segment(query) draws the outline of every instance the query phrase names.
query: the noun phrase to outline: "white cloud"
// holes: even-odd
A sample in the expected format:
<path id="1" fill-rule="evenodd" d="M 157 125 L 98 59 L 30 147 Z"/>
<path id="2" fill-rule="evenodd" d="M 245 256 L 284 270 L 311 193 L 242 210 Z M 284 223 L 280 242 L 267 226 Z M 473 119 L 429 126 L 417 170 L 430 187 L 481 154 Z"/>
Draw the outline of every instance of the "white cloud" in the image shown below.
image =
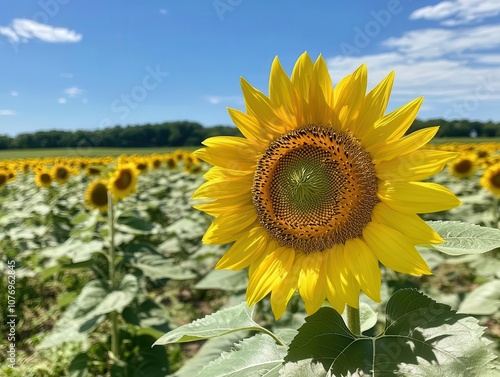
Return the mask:
<path id="1" fill-rule="evenodd" d="M 64 73 L 60 73 L 60 77 L 69 79 L 72 78 L 73 78 L 73 74 L 71 73 L 66 73 L 62 72 Z"/>
<path id="2" fill-rule="evenodd" d="M 17 97 L 19 93 L 17 91 L 13 90 L 12 90 L 10 94 L 12 95 L 10 96 Z"/>
<path id="3" fill-rule="evenodd" d="M 396 71 L 396 75 L 390 107 L 394 108 L 403 104 L 414 98 L 421 96 L 425 96 L 427 109 L 423 108 L 424 112 L 428 111 L 435 116 L 447 118 L 468 118 L 481 117 L 482 111 L 487 108 L 494 114 L 500 99 L 500 25 L 485 25 L 454 30 L 435 28 L 409 31 L 398 37 L 390 38 L 381 43 L 387 50 L 381 53 L 354 57 L 337 56 L 327 60 L 333 81 L 337 81 L 364 63 L 367 64 L 369 76 L 369 89 L 376 84 L 392 70 Z"/>
<path id="4" fill-rule="evenodd" d="M 57 102 L 60 104 L 65 104 L 67 101 L 67 99 L 63 97 L 59 98 Z"/>
<path id="5" fill-rule="evenodd" d="M 457 55 L 466 52 L 486 50 L 500 46 L 500 25 L 483 25 L 485 26 L 471 27 L 457 30 L 436 28 L 410 31 L 399 37 L 393 37 L 383 42 L 383 45 L 394 48 L 410 56 L 431 58 L 453 53 Z"/>
<path id="6" fill-rule="evenodd" d="M 448 0 L 418 9 L 411 13 L 410 19 L 417 19 L 440 20 L 443 25 L 450 26 L 482 21 L 484 19 L 496 16 L 500 14 L 500 1 L 496 0 Z"/>
<path id="7" fill-rule="evenodd" d="M 162 8 L 162 9 L 159 10 L 159 13 L 163 15 L 165 15 L 169 12 L 167 10 Z"/>
<path id="8" fill-rule="evenodd" d="M 72 86 L 74 87 L 70 87 L 64 90 L 64 92 L 67 96 L 71 97 L 75 97 L 83 93 L 83 90 L 76 86 Z"/>
<path id="9" fill-rule="evenodd" d="M 44 42 L 55 43 L 73 43 L 78 42 L 82 39 L 82 35 L 75 32 L 75 31 L 60 27 L 55 27 L 50 25 L 38 23 L 38 22 L 28 19 L 14 19 L 9 26 L 0 26 L 0 33 L 8 38 L 11 43 L 17 43 L 21 42 L 26 43 L 31 39 L 37 39 Z"/>
<path id="10" fill-rule="evenodd" d="M 214 105 L 222 103 L 239 103 L 239 104 L 243 103 L 243 101 L 242 97 L 236 96 L 207 96 L 206 99 L 208 102 Z"/>
<path id="11" fill-rule="evenodd" d="M 11 116 L 16 115 L 16 112 L 12 110 L 8 109 L 0 109 L 0 116 Z"/>

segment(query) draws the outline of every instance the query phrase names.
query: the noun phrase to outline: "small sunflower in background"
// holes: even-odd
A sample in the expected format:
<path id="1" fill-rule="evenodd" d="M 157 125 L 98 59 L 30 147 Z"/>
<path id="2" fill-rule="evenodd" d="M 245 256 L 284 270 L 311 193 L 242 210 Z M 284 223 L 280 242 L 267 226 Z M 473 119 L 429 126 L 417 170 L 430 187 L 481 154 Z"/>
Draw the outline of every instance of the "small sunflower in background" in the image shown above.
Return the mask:
<path id="1" fill-rule="evenodd" d="M 462 179 L 472 177 L 478 168 L 477 159 L 477 155 L 473 153 L 463 153 L 455 159 L 449 163 L 449 170 L 452 176 Z"/>
<path id="2" fill-rule="evenodd" d="M 149 159 L 150 166 L 152 170 L 156 170 L 161 168 L 162 164 L 162 159 L 157 155 L 151 155 Z"/>
<path id="3" fill-rule="evenodd" d="M 52 166 L 51 172 L 52 176 L 57 183 L 62 185 L 67 183 L 72 173 L 72 170 L 68 165 L 64 164 L 58 163 Z"/>
<path id="4" fill-rule="evenodd" d="M 114 172 L 108 181 L 108 188 L 114 198 L 118 200 L 126 197 L 130 195 L 131 193 L 136 191 L 136 187 L 137 185 L 139 172 L 136 167 L 134 163 L 126 163 L 128 164 L 118 165 Z"/>
<path id="5" fill-rule="evenodd" d="M 36 171 L 35 182 L 39 187 L 42 187 L 47 188 L 51 187 L 53 181 L 53 177 L 50 171 L 45 168 L 41 168 Z"/>
<path id="6" fill-rule="evenodd" d="M 4 187 L 8 182 L 9 180 L 8 176 L 9 174 L 7 170 L 1 169 L 0 170 L 0 188 Z"/>
<path id="7" fill-rule="evenodd" d="M 496 196 L 500 198 L 500 163 L 496 163 L 496 164 L 489 167 L 485 170 L 480 180 L 480 184 L 486 189 Z"/>
<path id="8" fill-rule="evenodd" d="M 148 162 L 146 158 L 139 158 L 135 160 L 135 164 L 136 168 L 141 174 L 147 172 L 148 168 Z"/>
<path id="9" fill-rule="evenodd" d="M 252 306 L 271 292 L 271 306 L 276 318 L 281 317 L 296 290 L 303 298 L 308 315 L 317 311 L 326 299 L 341 314 L 346 304 L 358 309 L 360 289 L 374 300 L 380 302 L 381 275 L 379 262 L 394 270 L 413 275 L 431 274 L 431 270 L 417 251 L 414 245 L 441 243 L 443 239 L 417 215 L 446 210 L 461 204 L 451 191 L 438 184 L 421 181 L 441 171 L 446 164 L 456 157 L 456 153 L 421 148 L 435 136 L 439 127 L 426 128 L 405 136 L 417 114 L 423 99 L 419 98 L 385 115 L 394 77 L 392 72 L 367 94 L 367 73 L 365 64 L 343 79 L 333 88 L 326 61 L 320 56 L 314 64 L 305 52 L 298 60 L 290 78 L 276 58 L 272 64 L 268 96 L 241 80 L 246 112 L 229 109 L 229 114 L 244 137 L 214 136 L 202 142 L 206 147 L 195 152 L 195 156 L 215 166 L 204 175 L 207 180 L 194 193 L 193 198 L 208 201 L 194 206 L 215 217 L 203 238 L 203 243 L 214 244 L 234 243 L 218 263 L 216 268 L 238 270 L 249 267 L 249 281 L 246 297 L 248 305 Z"/>
<path id="10" fill-rule="evenodd" d="M 108 182 L 102 179 L 98 179 L 90 183 L 85 193 L 85 203 L 87 207 L 94 209 L 98 209 L 102 212 L 106 211 L 108 207 Z"/>
<path id="11" fill-rule="evenodd" d="M 165 158 L 165 163 L 167 167 L 167 169 L 172 170 L 177 169 L 178 167 L 178 162 L 177 158 L 173 155 L 167 155 Z"/>

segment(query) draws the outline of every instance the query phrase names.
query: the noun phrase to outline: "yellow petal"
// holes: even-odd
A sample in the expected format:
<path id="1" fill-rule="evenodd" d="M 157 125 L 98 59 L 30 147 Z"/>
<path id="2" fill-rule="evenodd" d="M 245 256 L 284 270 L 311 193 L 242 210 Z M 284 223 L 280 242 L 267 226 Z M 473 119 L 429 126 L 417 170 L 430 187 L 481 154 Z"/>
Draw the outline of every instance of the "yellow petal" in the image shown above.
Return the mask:
<path id="1" fill-rule="evenodd" d="M 380 303 L 381 275 L 378 260 L 371 250 L 368 247 L 365 242 L 358 238 L 354 238 L 346 241 L 345 246 L 345 257 L 346 263 L 350 271 L 357 281 L 361 288 L 369 298 Z"/>
<path id="2" fill-rule="evenodd" d="M 336 118 L 336 117 L 332 108 L 329 104 L 329 98 L 325 96 L 324 87 L 326 87 L 326 82 L 330 81 L 330 92 L 331 90 L 331 80 L 325 63 L 321 56 L 320 56 L 314 65 L 310 85 L 309 84 L 308 114 L 304 114 L 304 116 L 308 116 L 307 123 L 321 125 L 326 125 L 332 123 L 332 119 Z M 329 92 L 325 95 L 330 96 Z"/>
<path id="3" fill-rule="evenodd" d="M 334 110 L 338 117 L 343 129 L 352 129 L 365 97 L 367 84 L 367 72 L 366 65 L 363 64 L 355 71 L 340 81 L 335 88 L 334 95 Z"/>
<path id="4" fill-rule="evenodd" d="M 275 109 L 281 109 L 280 114 L 286 115 L 287 113 L 289 117 L 295 118 L 298 109 L 297 96 L 293 85 L 290 79 L 280 64 L 278 57 L 275 57 L 272 64 L 269 85 L 269 97 Z"/>
<path id="5" fill-rule="evenodd" d="M 358 307 L 359 295 L 359 285 L 353 276 L 347 268 L 344 256 L 344 245 L 337 244 L 327 252 L 328 257 L 327 276 L 330 285 L 329 290 L 332 290 L 337 294 L 339 301 L 338 305 L 346 303 L 351 306 Z M 341 313 L 343 309 L 337 310 L 337 307 L 329 300 L 334 308 Z"/>
<path id="6" fill-rule="evenodd" d="M 383 116 L 388 104 L 394 79 L 394 72 L 391 72 L 367 94 L 360 108 L 359 115 L 357 121 L 352 123 L 350 126 L 351 131 L 356 135 L 364 132 L 368 129 L 373 129 L 376 121 Z"/>
<path id="7" fill-rule="evenodd" d="M 334 253 L 343 246 L 339 245 L 336 245 L 329 250 L 323 251 L 327 253 L 326 264 L 326 272 L 327 280 L 326 278 L 327 286 L 327 298 L 329 302 L 336 311 L 341 314 L 345 308 L 346 302 L 345 296 L 342 291 L 340 283 L 340 278 L 339 274 L 335 260 Z"/>
<path id="8" fill-rule="evenodd" d="M 242 196 L 229 199 L 218 199 L 210 202 L 195 204 L 193 208 L 204 212 L 212 216 L 216 217 L 223 213 L 232 213 L 239 212 L 248 206 L 252 205 L 252 201 L 250 196 Z"/>
<path id="9" fill-rule="evenodd" d="M 233 146 L 225 148 L 222 147 L 218 148 L 203 148 L 199 149 L 193 153 L 196 157 L 210 164 L 219 166 L 230 169 L 245 171 L 254 170 L 257 160 L 254 154 L 250 154 L 251 149 L 247 149 L 247 153 L 241 152 L 241 148 L 245 148 L 241 145 L 239 151 L 234 144 Z"/>
<path id="10" fill-rule="evenodd" d="M 397 211 L 405 213 L 429 213 L 447 210 L 455 207 L 461 204 L 458 198 L 448 189 L 438 184 L 425 182 L 392 183 L 385 181 L 379 185 L 378 195 L 380 199 L 390 207 Z"/>
<path id="11" fill-rule="evenodd" d="M 272 289 L 284 279 L 291 268 L 293 264 L 295 252 L 291 249 L 287 247 L 279 247 L 267 255 L 250 277 L 246 295 L 246 299 L 249 306 L 253 305 L 264 298 Z"/>
<path id="12" fill-rule="evenodd" d="M 271 102 L 269 98 L 265 96 L 262 92 L 256 89 L 248 83 L 245 79 L 241 78 L 241 85 L 244 97 L 247 112 L 259 121 L 260 127 L 265 128 L 267 133 L 273 134 L 273 139 L 285 133 L 286 131 L 286 126 L 283 122 L 277 115 L 274 110 Z"/>
<path id="13" fill-rule="evenodd" d="M 205 243 L 226 243 L 224 242 L 220 242 L 221 239 L 229 239 L 229 243 L 237 238 L 231 238 L 231 235 L 235 235 L 249 227 L 257 221 L 257 214 L 253 206 L 249 208 L 236 213 L 220 215 L 215 219 L 207 230 L 202 240 Z"/>
<path id="14" fill-rule="evenodd" d="M 394 182 L 415 181 L 423 180 L 442 171 L 446 164 L 456 157 L 456 153 L 436 150 L 417 150 L 407 154 L 393 158 L 393 159 L 376 164 L 375 168 L 377 176 L 380 180 L 386 180 Z"/>
<path id="15" fill-rule="evenodd" d="M 404 135 L 413 122 L 418 112 L 423 101 L 423 97 L 420 97 L 382 117 L 376 121 L 373 128 L 366 129 L 366 133 L 362 137 L 361 141 L 364 147 L 368 149 L 370 147 L 380 143 L 386 143 L 398 139 Z"/>
<path id="16" fill-rule="evenodd" d="M 372 214 L 372 220 L 378 223 L 388 226 L 397 230 L 405 235 L 409 239 L 412 244 L 437 244 L 445 241 L 415 213 L 403 213 L 393 209 L 385 203 L 381 202 L 374 207 Z"/>
<path id="17" fill-rule="evenodd" d="M 266 248 L 268 236 L 266 231 L 259 226 L 256 227 L 248 232 L 247 236 L 239 238 L 224 255 L 214 268 L 219 269 L 224 269 L 239 270 L 245 268 L 255 261 Z"/>
<path id="18" fill-rule="evenodd" d="M 326 297 L 326 280 L 324 262 L 324 253 L 318 252 L 314 252 L 306 255 L 303 261 L 298 283 L 299 292 L 304 301 L 306 313 L 311 314 L 317 311 L 324 301 Z"/>
<path id="19" fill-rule="evenodd" d="M 207 199 L 216 199 L 240 197 L 246 193 L 251 198 L 251 189 L 253 176 L 249 175 L 249 176 L 241 178 L 237 180 L 233 180 L 221 178 L 208 181 L 199 186 L 197 190 L 193 193 L 192 197 L 194 200 Z"/>
<path id="20" fill-rule="evenodd" d="M 280 318 L 285 311 L 289 301 L 298 288 L 298 281 L 300 272 L 302 269 L 303 260 L 305 257 L 305 253 L 296 253 L 292 267 L 283 280 L 273 288 L 271 295 L 271 306 L 276 320 Z"/>
<path id="21" fill-rule="evenodd" d="M 258 121 L 253 116 L 235 109 L 228 108 L 228 112 L 232 120 L 237 127 L 246 138 L 252 141 L 256 149 L 264 149 L 267 145 L 272 139 L 272 135 L 265 128 L 261 127 Z"/>
<path id="22" fill-rule="evenodd" d="M 305 51 L 299 58 L 296 63 L 293 70 L 291 79 L 292 83 L 295 88 L 297 93 L 301 96 L 303 100 L 308 101 L 309 85 L 311 80 L 313 69 L 313 63 L 306 51 Z"/>
<path id="23" fill-rule="evenodd" d="M 420 148 L 431 140 L 439 130 L 438 126 L 419 130 L 398 140 L 388 143 L 379 144 L 366 150 L 372 155 L 372 160 L 375 164 L 385 160 L 389 160 L 402 155 L 407 154 Z"/>
<path id="24" fill-rule="evenodd" d="M 372 221 L 363 229 L 363 236 L 368 246 L 374 253 L 381 263 L 390 268 L 396 271 L 418 276 L 425 274 L 432 274 L 425 261 L 416 250 L 414 246 L 407 239 L 402 233 L 385 225 L 376 223 Z"/>

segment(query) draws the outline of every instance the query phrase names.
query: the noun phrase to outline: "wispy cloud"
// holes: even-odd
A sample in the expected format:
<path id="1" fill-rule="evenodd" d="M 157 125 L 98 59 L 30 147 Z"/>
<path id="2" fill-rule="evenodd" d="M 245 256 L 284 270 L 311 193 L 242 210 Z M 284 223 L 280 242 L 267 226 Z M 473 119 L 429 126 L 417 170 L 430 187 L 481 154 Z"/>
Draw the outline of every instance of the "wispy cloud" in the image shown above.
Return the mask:
<path id="1" fill-rule="evenodd" d="M 451 26 L 481 21 L 485 19 L 496 16 L 500 13 L 500 2 L 497 0 L 446 0 L 433 5 L 427 6 L 416 10 L 410 15 L 410 19 L 417 19 L 440 20 L 442 25 Z"/>
<path id="2" fill-rule="evenodd" d="M 10 96 L 16 97 L 20 94 L 15 90 L 12 90 L 10 94 L 12 95 Z"/>
<path id="3" fill-rule="evenodd" d="M 336 56 L 327 60 L 332 78 L 336 81 L 363 64 L 367 63 L 369 74 L 369 86 L 372 87 L 393 69 L 397 73 L 393 91 L 395 95 L 391 103 L 398 106 L 418 96 L 423 96 L 429 99 L 425 102 L 436 109 L 441 108 L 444 117 L 459 116 L 471 116 L 473 111 L 479 111 L 479 103 L 489 106 L 496 106 L 500 97 L 500 25 L 484 25 L 474 27 L 450 29 L 438 28 L 411 30 L 398 37 L 392 37 L 382 42 L 384 49 L 382 53 L 351 57 Z M 471 110 L 468 114 L 456 112 L 452 114 L 446 110 L 458 103 L 466 103 Z"/>
<path id="4" fill-rule="evenodd" d="M 76 86 L 75 86 L 65 89 L 64 92 L 65 94 L 70 97 L 75 97 L 83 93 L 83 90 L 80 88 Z"/>
<path id="5" fill-rule="evenodd" d="M 82 35 L 70 29 L 43 24 L 29 19 L 23 19 L 15 18 L 9 26 L 0 26 L 0 34 L 6 36 L 11 43 L 26 43 L 31 39 L 37 39 L 44 42 L 53 43 L 73 43 L 78 42 L 82 39 Z"/>
<path id="6" fill-rule="evenodd" d="M 16 112 L 12 110 L 8 109 L 0 109 L 0 116 L 11 116 L 16 115 Z"/>
<path id="7" fill-rule="evenodd" d="M 244 102 L 243 101 L 242 97 L 236 96 L 207 96 L 206 99 L 211 104 L 215 105 L 223 103 L 236 103 L 240 104 Z"/>
<path id="8" fill-rule="evenodd" d="M 60 72 L 60 77 L 68 79 L 73 78 L 73 74 L 72 73 L 68 73 L 65 72 L 61 73 Z"/>
<path id="9" fill-rule="evenodd" d="M 159 10 L 159 13 L 163 15 L 166 15 L 168 13 L 167 9 L 162 8 L 162 9 Z"/>
<path id="10" fill-rule="evenodd" d="M 56 101 L 60 104 L 66 104 L 67 100 L 66 98 L 62 97 L 60 98 Z"/>

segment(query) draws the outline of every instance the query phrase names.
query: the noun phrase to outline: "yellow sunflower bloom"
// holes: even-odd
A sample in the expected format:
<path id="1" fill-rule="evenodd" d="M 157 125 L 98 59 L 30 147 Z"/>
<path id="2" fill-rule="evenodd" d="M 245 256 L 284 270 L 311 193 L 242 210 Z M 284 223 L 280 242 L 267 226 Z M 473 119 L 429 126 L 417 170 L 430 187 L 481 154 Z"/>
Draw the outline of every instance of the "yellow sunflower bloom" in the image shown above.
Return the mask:
<path id="1" fill-rule="evenodd" d="M 53 180 L 53 178 L 51 172 L 50 172 L 44 168 L 37 170 L 35 179 L 35 183 L 39 186 L 42 187 L 47 188 L 51 187 Z"/>
<path id="2" fill-rule="evenodd" d="M 101 212 L 105 212 L 108 207 L 108 185 L 106 181 L 102 179 L 98 179 L 90 183 L 85 193 L 85 203 L 87 207 L 95 209 L 99 209 Z"/>
<path id="3" fill-rule="evenodd" d="M 385 115 L 394 76 L 392 72 L 366 95 L 367 75 L 365 64 L 343 79 L 333 88 L 325 60 L 320 56 L 314 64 L 306 52 L 298 59 L 290 79 L 276 58 L 272 64 L 268 97 L 242 79 L 241 83 L 247 112 L 229 109 L 230 116 L 245 137 L 212 137 L 203 142 L 206 147 L 195 152 L 196 156 L 214 166 L 205 175 L 208 181 L 201 185 L 193 195 L 194 199 L 210 200 L 194 207 L 216 217 L 202 239 L 207 244 L 221 244 L 236 241 L 215 267 L 236 270 L 249 267 L 249 283 L 246 296 L 248 305 L 253 305 L 270 293 L 272 309 L 276 318 L 282 316 L 293 293 L 298 290 L 309 314 L 314 313 L 327 299 L 338 312 L 342 312 L 346 304 L 358 308 L 360 289 L 375 301 L 380 301 L 381 276 L 379 262 L 397 271 L 414 275 L 431 274 L 430 269 L 414 247 L 418 244 L 441 243 L 442 239 L 419 217 L 417 213 L 443 211 L 459 205 L 459 200 L 447 189 L 437 184 L 417 182 L 439 172 L 457 153 L 419 149 L 436 135 L 438 127 L 424 129 L 405 136 L 422 103 L 422 97 Z"/>
<path id="4" fill-rule="evenodd" d="M 495 196 L 500 197 L 500 163 L 496 163 L 498 164 L 493 165 L 486 169 L 481 178 L 480 183 L 481 185 L 495 195 Z"/>
<path id="5" fill-rule="evenodd" d="M 452 175 L 458 178 L 469 178 L 473 176 L 476 171 L 478 167 L 477 160 L 477 155 L 474 153 L 464 153 L 449 163 L 449 170 Z"/>
<path id="6" fill-rule="evenodd" d="M 67 183 L 72 173 L 72 169 L 68 166 L 67 165 L 58 163 L 58 164 L 53 165 L 52 170 L 52 176 L 56 182 L 60 184 L 64 184 Z"/>
<path id="7" fill-rule="evenodd" d="M 114 173 L 111 177 L 108 182 L 108 188 L 111 193 L 115 199 L 121 199 L 126 197 L 136 190 L 138 179 L 139 172 L 136 167 L 132 162 L 127 164 L 119 165 L 116 169 Z"/>

